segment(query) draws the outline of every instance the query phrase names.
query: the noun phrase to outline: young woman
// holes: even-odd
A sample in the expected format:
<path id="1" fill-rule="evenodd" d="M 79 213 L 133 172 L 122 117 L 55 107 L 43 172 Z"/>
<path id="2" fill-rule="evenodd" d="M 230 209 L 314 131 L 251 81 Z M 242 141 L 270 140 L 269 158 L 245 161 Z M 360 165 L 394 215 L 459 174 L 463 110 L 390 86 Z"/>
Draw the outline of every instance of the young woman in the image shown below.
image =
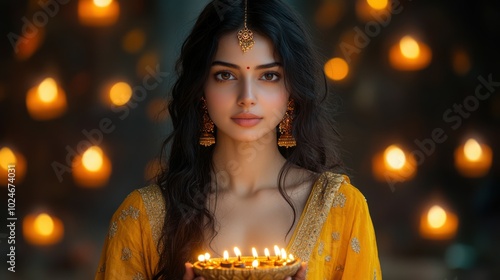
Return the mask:
<path id="1" fill-rule="evenodd" d="M 218 1 L 208 3 L 185 42 L 177 65 L 178 79 L 173 88 L 169 109 L 174 129 L 162 148 L 169 151 L 167 167 L 158 177 L 157 184 L 134 191 L 125 200 L 113 217 L 95 279 L 195 279 L 191 264 L 200 253 L 208 252 L 215 257 L 237 245 L 244 255 L 251 255 L 250 248 L 282 247 L 307 263 L 295 275 L 293 279 L 382 279 L 378 257 L 375 236 L 366 201 L 360 192 L 350 184 L 347 176 L 334 173 L 342 166 L 335 146 L 337 135 L 332 125 L 327 88 L 321 65 L 316 59 L 308 36 L 296 14 L 280 0 Z"/>

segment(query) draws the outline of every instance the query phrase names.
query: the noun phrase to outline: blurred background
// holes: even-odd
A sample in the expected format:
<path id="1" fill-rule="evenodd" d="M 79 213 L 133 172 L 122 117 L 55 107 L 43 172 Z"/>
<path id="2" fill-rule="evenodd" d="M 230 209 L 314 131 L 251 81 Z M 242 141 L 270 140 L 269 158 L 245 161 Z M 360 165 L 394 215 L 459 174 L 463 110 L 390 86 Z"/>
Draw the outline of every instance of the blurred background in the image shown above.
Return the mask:
<path id="1" fill-rule="evenodd" d="M 366 195 L 376 232 L 384 279 L 500 279 L 500 167 L 500 73 L 499 68 L 500 3 L 493 1 L 301 0 L 287 0 L 304 18 L 324 60 L 324 69 L 339 105 L 335 116 L 341 135 L 345 160 L 352 182 Z M 200 0 L 171 1 L 63 0 L 6 1 L 0 3 L 1 23 L 0 59 L 0 200 L 2 205 L 0 235 L 0 279 L 93 279 L 111 215 L 129 192 L 150 183 L 157 169 L 160 144 L 170 130 L 169 116 L 164 107 L 175 75 L 173 68 L 181 45 L 200 11 L 209 2 Z M 15 238 L 15 273 L 9 272 L 10 245 Z M 8 186 L 9 177 L 16 187 Z M 16 229 L 7 227 L 13 221 Z"/>

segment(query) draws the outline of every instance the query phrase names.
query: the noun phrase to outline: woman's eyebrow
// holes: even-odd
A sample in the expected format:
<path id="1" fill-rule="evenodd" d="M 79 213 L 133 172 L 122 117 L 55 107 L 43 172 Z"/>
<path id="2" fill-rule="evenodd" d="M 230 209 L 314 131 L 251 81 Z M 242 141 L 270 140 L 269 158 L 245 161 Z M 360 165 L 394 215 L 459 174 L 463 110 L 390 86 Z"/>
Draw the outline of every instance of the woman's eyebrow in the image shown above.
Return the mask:
<path id="1" fill-rule="evenodd" d="M 238 69 L 238 70 L 241 69 L 240 66 L 230 63 L 222 61 L 216 61 L 212 62 L 211 66 L 219 65 L 224 66 L 231 68 Z M 272 62 L 270 63 L 256 66 L 256 69 L 264 69 L 271 68 L 277 66 L 281 67 L 283 65 L 279 62 Z"/>

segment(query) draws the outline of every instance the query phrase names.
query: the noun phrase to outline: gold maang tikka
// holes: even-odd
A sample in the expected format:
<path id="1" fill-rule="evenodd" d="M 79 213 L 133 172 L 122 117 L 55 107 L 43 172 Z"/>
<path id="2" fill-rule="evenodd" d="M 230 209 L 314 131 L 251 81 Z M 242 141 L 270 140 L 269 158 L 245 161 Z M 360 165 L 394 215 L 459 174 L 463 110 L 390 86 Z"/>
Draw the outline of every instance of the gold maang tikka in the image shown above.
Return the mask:
<path id="1" fill-rule="evenodd" d="M 252 48 L 255 42 L 253 38 L 253 33 L 247 26 L 247 0 L 245 0 L 244 22 L 244 28 L 238 31 L 238 35 L 237 35 L 239 43 L 240 46 L 243 52 L 245 52 Z"/>

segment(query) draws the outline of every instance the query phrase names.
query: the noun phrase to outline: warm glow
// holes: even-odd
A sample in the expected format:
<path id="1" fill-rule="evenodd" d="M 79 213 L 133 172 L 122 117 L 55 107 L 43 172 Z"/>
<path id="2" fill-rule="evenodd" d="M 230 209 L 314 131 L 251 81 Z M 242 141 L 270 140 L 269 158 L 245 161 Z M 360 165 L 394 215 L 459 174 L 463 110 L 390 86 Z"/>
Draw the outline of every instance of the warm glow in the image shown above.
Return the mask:
<path id="1" fill-rule="evenodd" d="M 12 150 L 7 147 L 2 147 L 4 148 L 0 149 L 0 167 L 5 170 L 9 169 L 8 168 L 8 165 L 15 164 L 16 164 L 16 157 Z"/>
<path id="2" fill-rule="evenodd" d="M 253 268 L 257 268 L 259 265 L 258 259 L 257 261 L 256 259 L 252 261 L 252 266 Z"/>
<path id="3" fill-rule="evenodd" d="M 386 8 L 388 4 L 388 0 L 367 0 L 368 5 L 374 9 L 381 10 Z"/>
<path id="4" fill-rule="evenodd" d="M 414 59 L 418 57 L 420 53 L 420 48 L 418 42 L 415 40 L 410 36 L 404 36 L 400 41 L 400 49 L 403 56 L 410 59 Z"/>
<path id="5" fill-rule="evenodd" d="M 470 161 L 472 161 L 476 162 L 477 161 L 481 158 L 482 154 L 482 149 L 480 145 L 475 139 L 471 138 L 472 139 L 467 140 L 464 146 L 464 154 L 466 158 Z"/>
<path id="6" fill-rule="evenodd" d="M 349 70 L 349 67 L 347 63 L 344 59 L 340 58 L 335 58 L 331 59 L 325 63 L 324 68 L 325 75 L 329 78 L 333 80 L 341 80 L 345 78 L 348 74 Z"/>
<path id="7" fill-rule="evenodd" d="M 236 257 L 241 257 L 241 251 L 236 247 L 234 247 L 234 250 Z"/>
<path id="8" fill-rule="evenodd" d="M 203 255 L 199 255 L 198 257 L 198 261 L 203 262 L 205 261 L 205 256 Z"/>
<path id="9" fill-rule="evenodd" d="M 136 53 L 143 48 L 144 45 L 146 40 L 146 37 L 145 32 L 138 28 L 135 28 L 127 33 L 123 38 L 122 41 L 122 47 L 126 52 L 131 53 Z"/>
<path id="10" fill-rule="evenodd" d="M 61 220 L 56 217 L 44 213 L 38 214 L 28 214 L 23 218 L 22 227 L 23 236 L 28 243 L 36 245 L 51 245 L 57 243 L 61 241 L 64 235 L 64 226 Z"/>
<path id="11" fill-rule="evenodd" d="M 132 95 L 132 90 L 130 86 L 126 83 L 124 82 L 118 82 L 112 86 L 109 92 L 109 96 L 111 101 L 114 105 L 120 106 L 126 104 L 130 99 Z"/>
<path id="12" fill-rule="evenodd" d="M 46 103 L 50 103 L 54 101 L 57 97 L 58 91 L 57 84 L 54 79 L 50 78 L 46 78 L 46 79 L 42 81 L 38 87 L 38 95 L 41 101 L 45 102 Z"/>
<path id="13" fill-rule="evenodd" d="M 102 150 L 98 147 L 96 146 L 92 146 L 86 151 L 84 153 L 82 157 L 82 163 L 84 167 L 88 170 L 93 172 L 97 171 L 102 168 L 103 162 L 103 154 Z"/>
<path id="14" fill-rule="evenodd" d="M 98 6 L 99 7 L 105 7 L 109 6 L 112 2 L 112 0 L 93 0 L 94 5 Z"/>
<path id="15" fill-rule="evenodd" d="M 395 145 L 390 145 L 384 152 L 384 159 L 386 164 L 390 167 L 394 169 L 400 169 L 404 166 L 406 162 L 406 158 L 405 154 L 399 147 Z"/>
<path id="16" fill-rule="evenodd" d="M 254 258 L 257 258 L 258 257 L 257 250 L 254 248 L 252 248 L 252 253 Z"/>
<path id="17" fill-rule="evenodd" d="M 280 253 L 281 255 L 279 247 L 276 245 L 274 247 L 275 255 L 278 257 L 280 257 Z"/>
<path id="18" fill-rule="evenodd" d="M 291 254 L 289 254 L 288 258 L 291 262 L 292 261 L 294 260 L 294 256 Z"/>
<path id="19" fill-rule="evenodd" d="M 205 253 L 205 260 L 208 261 L 209 261 L 211 256 L 210 255 L 209 253 Z"/>
<path id="20" fill-rule="evenodd" d="M 37 233 L 43 236 L 47 236 L 51 235 L 54 230 L 54 224 L 53 220 L 48 214 L 42 213 L 37 216 L 34 222 L 34 228 Z"/>
<path id="21" fill-rule="evenodd" d="M 268 249 L 269 248 L 265 248 L 264 252 L 266 257 L 269 258 L 270 257 L 270 253 Z"/>
<path id="22" fill-rule="evenodd" d="M 440 228 L 445 224 L 447 219 L 447 215 L 444 209 L 439 206 L 435 205 L 436 206 L 431 207 L 427 215 L 427 219 L 430 227 L 435 228 Z"/>
<path id="23" fill-rule="evenodd" d="M 227 261 L 229 257 L 228 251 L 226 249 L 223 253 L 223 257 L 225 261 Z"/>
<path id="24" fill-rule="evenodd" d="M 284 248 L 282 248 L 281 251 L 281 257 L 284 261 L 285 260 L 287 256 L 286 252 Z"/>

